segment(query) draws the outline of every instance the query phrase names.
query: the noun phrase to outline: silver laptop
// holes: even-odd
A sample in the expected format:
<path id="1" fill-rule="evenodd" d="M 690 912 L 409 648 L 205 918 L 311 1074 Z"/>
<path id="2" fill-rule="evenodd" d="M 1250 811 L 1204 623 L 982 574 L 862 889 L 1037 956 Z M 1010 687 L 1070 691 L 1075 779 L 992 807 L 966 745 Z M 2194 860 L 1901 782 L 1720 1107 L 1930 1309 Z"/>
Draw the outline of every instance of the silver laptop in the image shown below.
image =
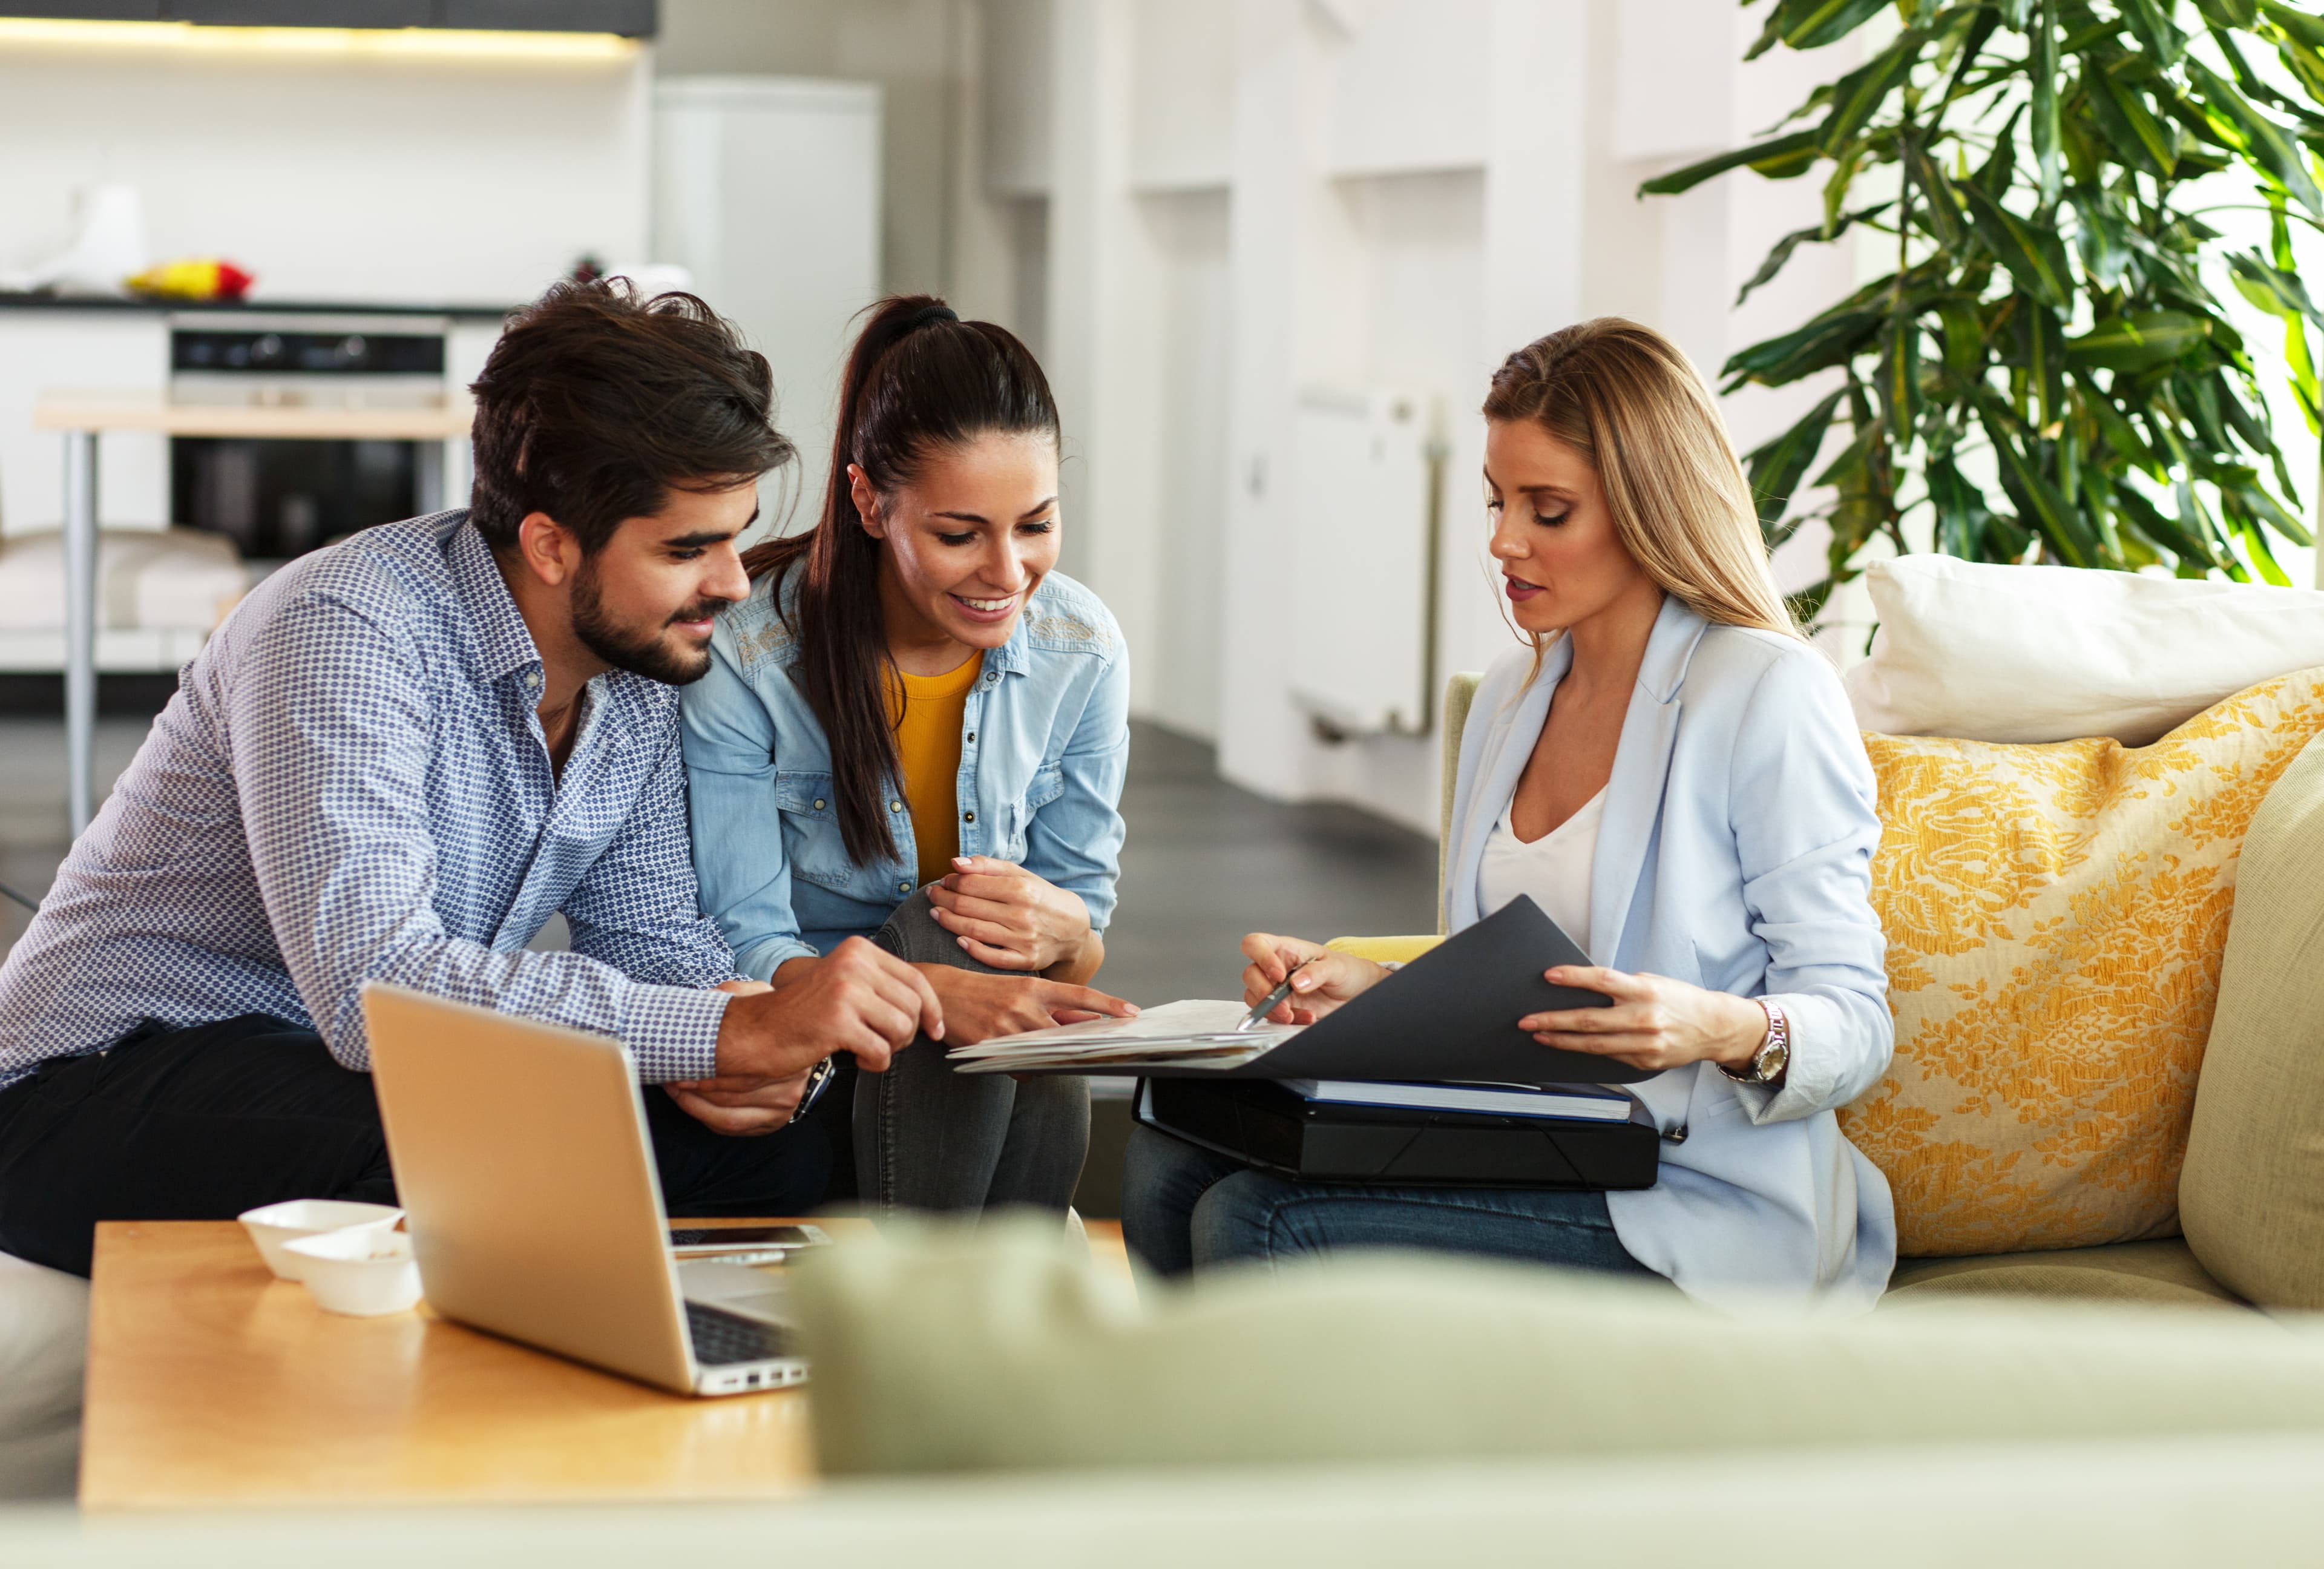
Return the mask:
<path id="1" fill-rule="evenodd" d="M 714 1397 L 803 1382 L 807 1373 L 779 1315 L 736 1296 L 732 1281 L 756 1272 L 694 1270 L 716 1303 L 690 1299 L 674 1260 L 633 1062 L 622 1042 L 369 983 L 362 990 L 374 1079 L 401 1205 L 405 1209 L 428 1304 L 443 1316 L 678 1392 Z"/>

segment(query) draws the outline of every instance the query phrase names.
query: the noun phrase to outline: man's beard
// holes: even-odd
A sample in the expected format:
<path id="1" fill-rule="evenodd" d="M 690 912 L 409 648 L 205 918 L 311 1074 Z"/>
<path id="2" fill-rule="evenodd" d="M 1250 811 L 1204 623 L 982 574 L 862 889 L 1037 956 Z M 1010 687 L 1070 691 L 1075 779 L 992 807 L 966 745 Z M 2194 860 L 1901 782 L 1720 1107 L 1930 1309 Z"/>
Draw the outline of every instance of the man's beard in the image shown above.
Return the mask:
<path id="1" fill-rule="evenodd" d="M 641 632 L 618 625 L 604 611 L 595 561 L 585 561 L 575 580 L 572 600 L 572 623 L 576 635 L 594 653 L 609 665 L 673 686 L 684 686 L 701 678 L 710 669 L 711 656 L 707 647 L 697 650 L 672 646 L 663 634 L 674 623 L 714 617 L 724 606 L 723 601 L 706 600 L 684 608 L 654 632 Z"/>

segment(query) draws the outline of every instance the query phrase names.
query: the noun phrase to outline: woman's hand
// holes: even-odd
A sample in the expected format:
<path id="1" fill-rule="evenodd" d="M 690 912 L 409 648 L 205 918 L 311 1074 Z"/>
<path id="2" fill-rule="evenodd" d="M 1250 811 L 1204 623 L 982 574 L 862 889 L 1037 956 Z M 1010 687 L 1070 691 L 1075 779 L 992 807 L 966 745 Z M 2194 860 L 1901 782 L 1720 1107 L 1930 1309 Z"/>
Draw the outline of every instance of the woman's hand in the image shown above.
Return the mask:
<path id="1" fill-rule="evenodd" d="M 1751 1059 L 1768 1033 L 1766 1012 L 1750 1000 L 1650 974 L 1632 974 L 1598 966 L 1558 966 L 1545 972 L 1552 984 L 1600 992 L 1614 999 L 1612 1007 L 1548 1011 L 1523 1017 L 1517 1024 L 1543 1045 L 1606 1057 L 1640 1069 L 1660 1071 L 1705 1060 L 1738 1069 Z"/>
<path id="2" fill-rule="evenodd" d="M 928 889 L 936 921 L 957 938 L 963 949 L 982 963 L 1001 969 L 1038 974 L 1080 955 L 1092 936 L 1088 910 L 1080 897 L 1010 863 L 985 856 L 964 856 L 954 859 L 954 871 Z"/>
<path id="3" fill-rule="evenodd" d="M 792 1121 L 813 1068 L 779 1079 L 733 1076 L 665 1083 L 663 1089 L 681 1109 L 716 1132 L 732 1137 L 758 1137 L 778 1131 Z"/>
<path id="4" fill-rule="evenodd" d="M 1103 1017 L 1134 1017 L 1139 1011 L 1135 1005 L 1094 989 L 1035 977 L 989 974 L 937 964 L 918 964 L 941 1002 L 947 1045 L 970 1045 L 994 1037 Z"/>
<path id="5" fill-rule="evenodd" d="M 1266 1016 L 1268 1023 L 1309 1025 L 1390 974 L 1385 966 L 1302 939 L 1257 932 L 1244 937 L 1240 951 L 1252 961 L 1242 974 L 1245 1004 L 1253 1007 L 1280 986 L 1287 974 L 1291 976 L 1293 996 Z"/>

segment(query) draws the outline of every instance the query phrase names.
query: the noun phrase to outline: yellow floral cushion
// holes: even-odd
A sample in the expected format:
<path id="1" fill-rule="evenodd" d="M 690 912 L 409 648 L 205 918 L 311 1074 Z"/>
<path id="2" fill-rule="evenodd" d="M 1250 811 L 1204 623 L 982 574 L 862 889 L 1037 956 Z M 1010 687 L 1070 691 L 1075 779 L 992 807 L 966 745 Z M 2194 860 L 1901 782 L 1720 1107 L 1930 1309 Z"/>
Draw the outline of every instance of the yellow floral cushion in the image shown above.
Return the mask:
<path id="1" fill-rule="evenodd" d="M 2143 749 L 2100 738 L 2037 746 L 1868 734 L 1885 833 L 1873 866 L 1873 900 L 1886 928 L 1897 1053 L 1885 1081 L 1840 1115 L 1844 1131 L 1891 1181 L 1904 1255 L 1966 1255 L 2097 1245 L 2175 1234 L 2177 1189 L 2246 827 L 2269 789 L 2324 722 L 2324 668 L 2276 678 L 2221 702 Z"/>

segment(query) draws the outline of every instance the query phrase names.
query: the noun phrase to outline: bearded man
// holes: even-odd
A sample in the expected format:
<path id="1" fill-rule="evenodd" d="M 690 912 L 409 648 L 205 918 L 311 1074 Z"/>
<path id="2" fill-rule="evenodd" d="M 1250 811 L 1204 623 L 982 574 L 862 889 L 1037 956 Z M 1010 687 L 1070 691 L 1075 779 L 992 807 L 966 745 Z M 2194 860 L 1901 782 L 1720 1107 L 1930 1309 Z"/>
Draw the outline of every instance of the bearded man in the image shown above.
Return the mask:
<path id="1" fill-rule="evenodd" d="M 727 946 L 696 906 L 675 688 L 706 671 L 714 616 L 750 590 L 734 543 L 757 516 L 757 480 L 794 456 L 773 425 L 769 365 L 699 300 L 601 284 L 562 286 L 513 318 L 477 382 L 472 507 L 370 529 L 291 562 L 251 593 L 198 657 L 0 972 L 0 1251 L 85 1275 L 98 1220 L 226 1217 L 281 1198 L 393 1199 L 358 992 L 371 980 L 622 1038 L 637 1060 L 666 1201 L 684 1214 L 799 1214 L 822 1200 L 834 1151 L 816 1126 L 793 1120 L 817 1066 L 842 1050 L 875 1070 L 921 1029 L 941 1037 L 938 1003 L 917 970 L 857 939 L 827 980 L 777 991 L 737 976 Z M 530 940 L 561 911 L 571 951 L 530 951 Z"/>

